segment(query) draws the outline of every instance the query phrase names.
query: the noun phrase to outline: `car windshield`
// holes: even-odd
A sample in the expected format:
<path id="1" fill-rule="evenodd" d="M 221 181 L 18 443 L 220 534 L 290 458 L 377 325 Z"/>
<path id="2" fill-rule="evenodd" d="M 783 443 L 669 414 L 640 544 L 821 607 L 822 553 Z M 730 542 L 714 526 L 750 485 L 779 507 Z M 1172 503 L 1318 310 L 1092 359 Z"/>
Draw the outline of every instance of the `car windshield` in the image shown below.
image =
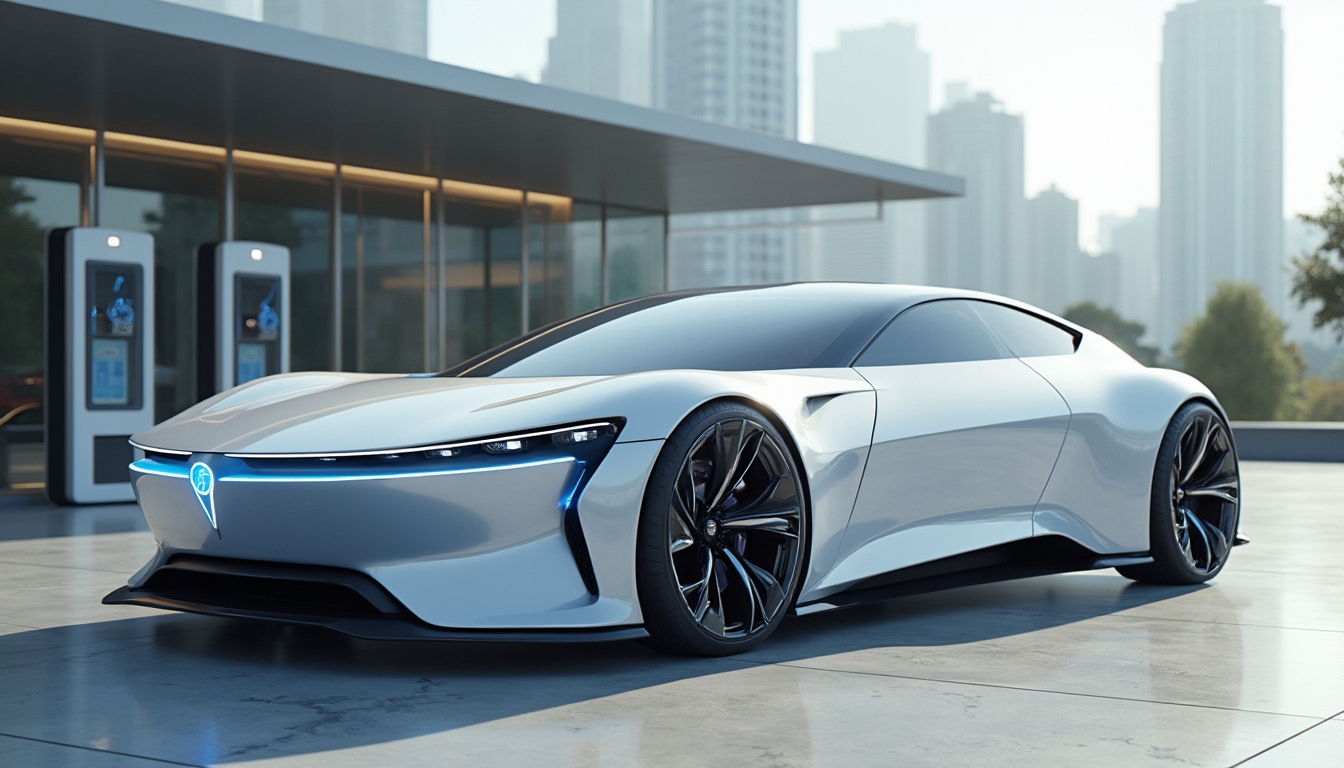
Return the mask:
<path id="1" fill-rule="evenodd" d="M 752 289 L 654 296 L 604 308 L 547 327 L 482 354 L 440 374 L 446 376 L 536 377 L 611 375 L 670 369 L 749 371 L 848 366 L 866 343 L 896 311 L 892 303 L 858 291 L 825 291 L 805 286 L 780 286 L 768 290 Z"/>

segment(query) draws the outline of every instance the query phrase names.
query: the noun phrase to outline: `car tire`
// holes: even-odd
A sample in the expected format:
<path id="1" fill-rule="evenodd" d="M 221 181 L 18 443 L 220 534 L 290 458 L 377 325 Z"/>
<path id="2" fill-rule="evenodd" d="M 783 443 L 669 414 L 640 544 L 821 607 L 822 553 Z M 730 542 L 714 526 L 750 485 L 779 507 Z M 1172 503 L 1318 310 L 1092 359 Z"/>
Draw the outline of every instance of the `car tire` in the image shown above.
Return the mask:
<path id="1" fill-rule="evenodd" d="M 649 646 L 679 655 L 722 656 L 746 651 L 770 636 L 788 611 L 801 582 L 807 550 L 808 506 L 799 466 L 784 437 L 761 412 L 738 402 L 721 402 L 705 405 L 688 416 L 665 442 L 648 482 L 640 517 L 637 548 L 637 585 Z"/>
<path id="2" fill-rule="evenodd" d="M 1150 563 L 1117 568 L 1123 576 L 1139 582 L 1174 585 L 1200 584 L 1213 578 L 1223 569 L 1236 539 L 1240 507 L 1239 468 L 1231 430 L 1219 412 L 1204 402 L 1192 402 L 1182 407 L 1171 419 L 1159 448 L 1153 476 L 1150 505 Z"/>

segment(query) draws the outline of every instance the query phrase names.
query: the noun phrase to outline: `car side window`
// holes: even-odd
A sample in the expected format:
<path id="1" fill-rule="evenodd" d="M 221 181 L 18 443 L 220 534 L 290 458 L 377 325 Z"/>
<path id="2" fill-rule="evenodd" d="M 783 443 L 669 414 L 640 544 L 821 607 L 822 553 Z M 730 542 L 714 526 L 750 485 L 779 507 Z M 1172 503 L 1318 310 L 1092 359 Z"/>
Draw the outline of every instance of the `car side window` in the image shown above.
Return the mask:
<path id="1" fill-rule="evenodd" d="M 1072 354 L 1076 348 L 1076 338 L 1073 333 L 1051 322 L 1014 308 L 985 301 L 973 301 L 972 305 L 977 313 L 1014 355 L 1020 357 L 1055 356 Z"/>
<path id="2" fill-rule="evenodd" d="M 937 300 L 915 306 L 899 314 L 873 341 L 856 362 L 855 366 L 886 366 L 960 362 L 1008 358 L 1013 356 L 994 336 L 967 300 Z"/>

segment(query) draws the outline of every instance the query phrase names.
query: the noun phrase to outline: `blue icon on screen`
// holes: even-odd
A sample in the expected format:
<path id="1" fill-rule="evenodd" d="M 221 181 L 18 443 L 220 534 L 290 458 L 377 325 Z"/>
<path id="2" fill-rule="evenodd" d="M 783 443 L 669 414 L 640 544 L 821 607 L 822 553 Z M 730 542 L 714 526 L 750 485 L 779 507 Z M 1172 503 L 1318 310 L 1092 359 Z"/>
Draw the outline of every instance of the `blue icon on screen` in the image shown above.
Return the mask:
<path id="1" fill-rule="evenodd" d="M 277 285 L 273 284 L 266 298 L 261 302 L 257 319 L 259 335 L 263 338 L 274 338 L 277 332 L 280 319 L 278 314 L 271 304 L 275 297 Z"/>

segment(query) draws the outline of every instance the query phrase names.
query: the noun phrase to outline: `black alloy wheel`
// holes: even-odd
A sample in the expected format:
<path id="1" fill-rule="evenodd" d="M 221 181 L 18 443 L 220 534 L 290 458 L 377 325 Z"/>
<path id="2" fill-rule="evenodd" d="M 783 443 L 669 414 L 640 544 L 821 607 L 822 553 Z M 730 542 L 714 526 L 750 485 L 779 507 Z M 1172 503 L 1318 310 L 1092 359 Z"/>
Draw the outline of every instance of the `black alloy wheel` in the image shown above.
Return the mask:
<path id="1" fill-rule="evenodd" d="M 807 538 L 807 510 L 795 460 L 782 437 L 762 414 L 741 404 L 723 403 L 707 405 L 688 417 L 665 444 L 648 485 L 640 523 L 638 587 L 650 643 L 661 650 L 680 654 L 717 656 L 743 652 L 768 636 L 786 613 L 800 581 Z"/>
<path id="2" fill-rule="evenodd" d="M 1219 413 L 1207 404 L 1196 402 L 1185 406 L 1173 417 L 1162 442 L 1155 468 L 1151 501 L 1150 548 L 1154 563 L 1117 569 L 1122 575 L 1138 581 L 1169 584 L 1198 584 L 1213 578 L 1224 567 L 1236 538 L 1240 506 L 1239 467 L 1230 429 Z"/>

